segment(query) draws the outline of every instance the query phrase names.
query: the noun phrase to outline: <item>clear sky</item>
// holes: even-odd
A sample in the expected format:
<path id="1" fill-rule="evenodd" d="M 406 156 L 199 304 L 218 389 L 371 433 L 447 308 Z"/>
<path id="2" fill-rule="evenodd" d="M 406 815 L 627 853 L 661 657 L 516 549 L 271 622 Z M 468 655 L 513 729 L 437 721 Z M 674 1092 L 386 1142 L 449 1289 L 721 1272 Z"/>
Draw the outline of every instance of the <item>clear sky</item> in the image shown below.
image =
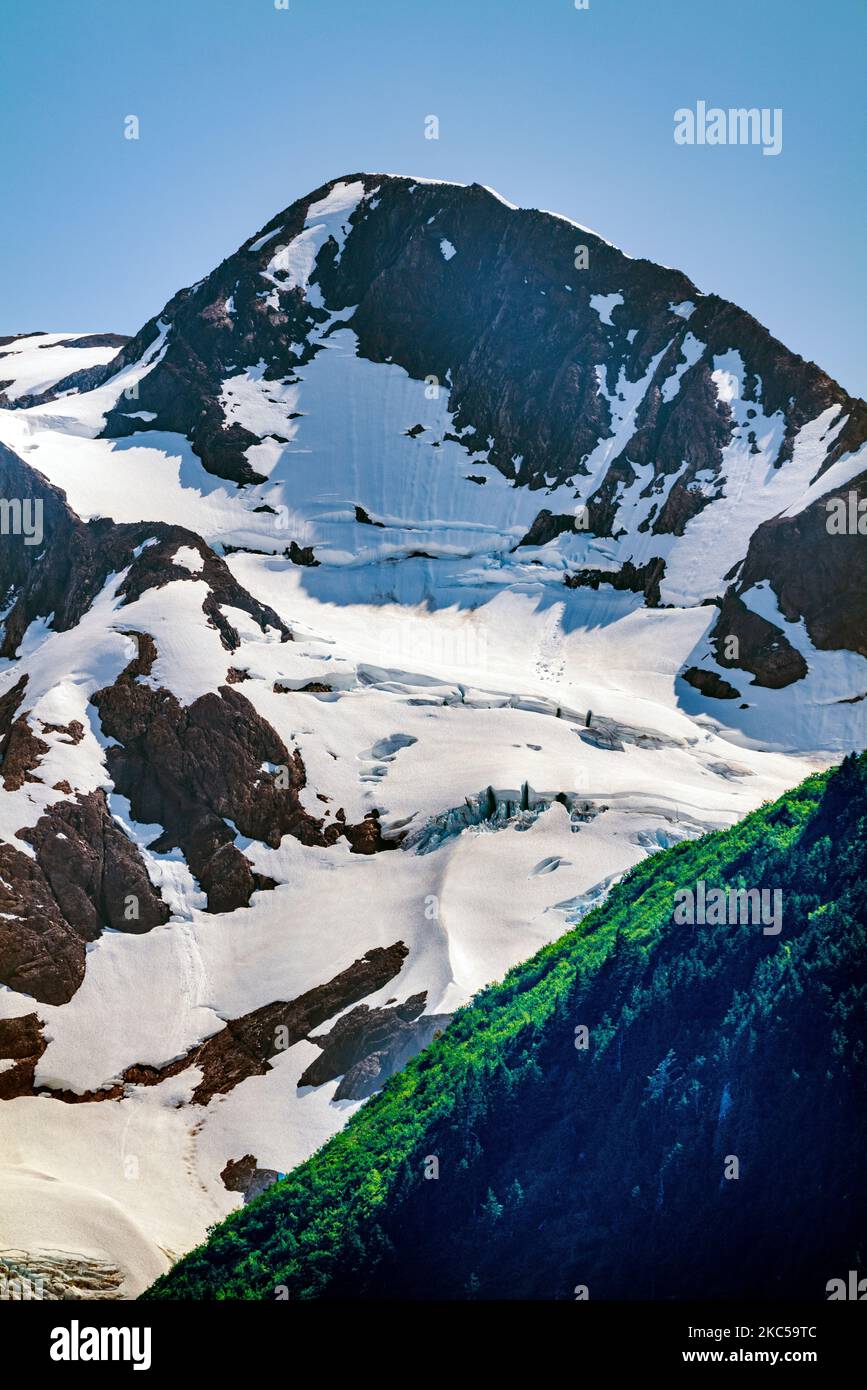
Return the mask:
<path id="1" fill-rule="evenodd" d="M 818 362 L 854 394 L 867 395 L 864 341 L 865 272 L 864 83 L 867 55 L 866 0 L 590 0 L 589 11 L 576 11 L 573 0 L 292 0 L 280 11 L 272 0 L 0 0 L 0 113 L 4 153 L 0 189 L 0 334 L 30 330 L 133 332 L 179 288 L 196 281 L 283 207 L 331 177 L 363 169 L 486 183 L 517 204 L 556 210 L 594 228 L 627 251 L 682 268 L 702 290 L 719 292 L 752 312 L 789 346 Z M 782 107 L 783 153 L 769 158 L 757 147 L 677 146 L 673 111 L 700 101 L 719 106 Z M 140 139 L 123 139 L 124 117 L 139 116 Z M 424 117 L 439 117 L 440 139 L 424 139 Z"/>

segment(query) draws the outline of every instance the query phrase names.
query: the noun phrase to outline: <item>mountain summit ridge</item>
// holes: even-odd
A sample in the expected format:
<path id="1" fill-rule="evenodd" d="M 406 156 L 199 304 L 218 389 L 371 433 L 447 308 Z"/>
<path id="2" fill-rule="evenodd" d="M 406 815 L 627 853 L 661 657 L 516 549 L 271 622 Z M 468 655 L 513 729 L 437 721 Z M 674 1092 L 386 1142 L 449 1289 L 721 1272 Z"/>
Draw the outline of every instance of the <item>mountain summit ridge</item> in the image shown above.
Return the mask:
<path id="1" fill-rule="evenodd" d="M 104 413 L 102 437 L 120 439 L 170 432 L 185 437 L 207 472 L 249 491 L 250 506 L 290 509 L 298 523 L 292 543 L 320 564 L 334 551 L 370 555 L 371 535 L 354 523 L 366 516 L 384 527 L 378 553 L 391 556 L 505 554 L 516 547 L 564 569 L 569 584 L 616 583 L 656 605 L 715 603 L 724 614 L 690 680 L 711 700 L 726 686 L 725 669 L 741 667 L 759 685 L 777 689 L 805 676 L 810 647 L 867 654 L 867 605 L 860 582 L 867 546 L 856 532 L 824 545 L 828 503 L 842 485 L 863 499 L 867 490 L 867 408 L 811 362 L 790 351 L 747 311 L 697 287 L 682 272 L 629 256 L 593 231 L 557 214 L 516 207 L 487 187 L 360 172 L 330 180 L 276 214 L 206 277 L 176 294 L 108 363 L 62 379 L 53 392 L 12 402 L 25 407 L 108 385 L 120 374 L 151 360 L 137 385 L 136 408 L 122 397 Z M 410 502 L 393 476 L 387 492 L 363 494 L 363 459 L 333 471 L 331 496 L 352 485 L 346 514 L 314 493 L 299 495 L 294 454 L 310 450 L 304 407 L 307 371 L 322 381 L 320 360 L 331 345 L 367 363 L 400 368 L 449 409 L 430 424 L 406 417 L 402 433 L 416 427 L 464 473 L 439 487 L 437 502 L 465 531 L 441 537 L 419 522 L 416 474 Z M 386 382 L 347 365 L 325 392 L 361 391 L 373 399 Z M 756 586 L 770 585 L 770 605 L 746 597 Z M 287 402 L 266 402 L 270 382 Z M 482 511 L 493 524 L 473 530 Z"/>

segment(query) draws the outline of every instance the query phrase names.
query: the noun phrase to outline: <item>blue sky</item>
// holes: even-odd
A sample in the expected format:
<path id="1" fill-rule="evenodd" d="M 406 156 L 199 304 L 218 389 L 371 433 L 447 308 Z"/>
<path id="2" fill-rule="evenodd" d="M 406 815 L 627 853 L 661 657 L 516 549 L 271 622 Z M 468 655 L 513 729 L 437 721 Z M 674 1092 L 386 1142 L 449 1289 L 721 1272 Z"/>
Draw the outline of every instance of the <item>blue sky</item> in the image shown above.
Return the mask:
<path id="1" fill-rule="evenodd" d="M 267 0 L 4 0 L 0 114 L 5 135 L 0 253 L 0 334 L 28 330 L 134 331 L 179 288 L 200 278 L 278 210 L 333 176 L 364 169 L 486 183 L 515 203 L 560 211 L 596 229 L 629 252 L 682 268 L 699 286 L 740 302 L 789 346 L 815 360 L 855 394 L 867 394 L 863 323 L 866 302 L 863 72 L 867 55 L 867 10 L 862 0 L 590 0 L 589 11 L 577 11 L 572 0 L 290 0 L 285 12 Z M 783 108 L 783 151 L 768 158 L 756 147 L 677 146 L 673 139 L 673 112 L 700 99 L 711 105 Z M 124 116 L 140 117 L 140 140 L 123 139 Z M 440 140 L 424 139 L 424 117 L 439 117 Z"/>

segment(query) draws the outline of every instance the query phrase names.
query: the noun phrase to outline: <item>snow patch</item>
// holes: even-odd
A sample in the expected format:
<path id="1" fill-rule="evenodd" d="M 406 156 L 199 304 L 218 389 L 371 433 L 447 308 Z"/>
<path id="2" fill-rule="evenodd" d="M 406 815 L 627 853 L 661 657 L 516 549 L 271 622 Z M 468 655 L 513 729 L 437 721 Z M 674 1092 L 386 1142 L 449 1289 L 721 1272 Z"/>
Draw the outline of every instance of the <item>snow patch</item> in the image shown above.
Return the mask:
<path id="1" fill-rule="evenodd" d="M 590 296 L 590 304 L 599 317 L 601 322 L 612 327 L 611 311 L 624 303 L 623 295 L 617 292 L 606 294 L 595 294 Z"/>
<path id="2" fill-rule="evenodd" d="M 172 558 L 172 564 L 182 567 L 195 574 L 202 571 L 204 564 L 204 559 L 201 553 L 193 547 L 183 546 L 177 550 Z"/>
<path id="3" fill-rule="evenodd" d="M 706 346 L 689 331 L 685 336 L 680 348 L 682 360 L 678 362 L 672 374 L 666 379 L 661 389 L 662 400 L 667 403 L 674 399 L 680 389 L 681 378 L 700 358 Z"/>
<path id="4" fill-rule="evenodd" d="M 264 270 L 258 272 L 279 290 L 300 288 L 311 305 L 322 308 L 324 304 L 319 286 L 310 282 L 319 253 L 328 240 L 336 242 L 338 259 L 349 230 L 349 218 L 365 195 L 364 184 L 359 181 L 350 184 L 338 182 L 324 198 L 309 206 L 303 230 L 287 245 L 279 247 Z"/>

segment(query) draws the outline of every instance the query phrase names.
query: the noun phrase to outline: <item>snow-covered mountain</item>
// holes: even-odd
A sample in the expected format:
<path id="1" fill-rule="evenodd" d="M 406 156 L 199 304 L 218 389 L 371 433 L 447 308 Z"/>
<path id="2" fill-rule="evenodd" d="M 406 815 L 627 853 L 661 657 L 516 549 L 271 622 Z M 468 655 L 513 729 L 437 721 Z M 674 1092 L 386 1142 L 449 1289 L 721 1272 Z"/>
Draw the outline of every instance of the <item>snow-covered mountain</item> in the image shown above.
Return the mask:
<path id="1" fill-rule="evenodd" d="M 309 1154 L 470 995 L 578 919 L 625 869 L 653 849 L 733 821 L 841 752 L 867 743 L 866 537 L 828 531 L 828 498 L 865 496 L 867 409 L 733 305 L 553 214 L 515 209 L 487 189 L 359 173 L 327 184 L 281 213 L 200 283 L 178 294 L 132 339 L 44 333 L 0 341 L 0 579 L 4 591 L 0 683 L 0 1128 L 0 1261 L 42 1263 L 54 1285 L 135 1293 L 236 1204 Z"/>

